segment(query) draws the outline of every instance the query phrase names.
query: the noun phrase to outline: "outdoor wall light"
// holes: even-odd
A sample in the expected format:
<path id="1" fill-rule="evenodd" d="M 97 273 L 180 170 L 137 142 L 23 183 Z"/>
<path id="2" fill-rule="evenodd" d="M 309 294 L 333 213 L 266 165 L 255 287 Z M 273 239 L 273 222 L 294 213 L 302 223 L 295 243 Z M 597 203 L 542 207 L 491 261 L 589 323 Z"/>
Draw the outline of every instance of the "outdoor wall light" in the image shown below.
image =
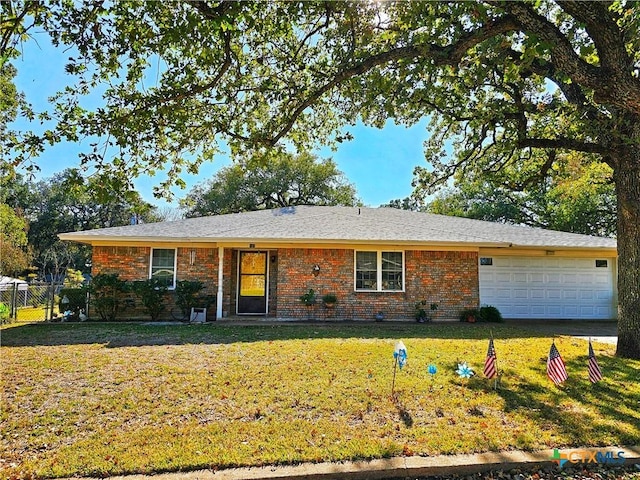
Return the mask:
<path id="1" fill-rule="evenodd" d="M 317 264 L 316 263 L 313 267 L 313 275 L 317 277 L 319 275 L 320 271 L 320 266 Z"/>
<path id="2" fill-rule="evenodd" d="M 195 263 L 196 257 L 196 250 L 194 249 L 193 248 L 190 252 L 190 264 L 192 267 Z"/>

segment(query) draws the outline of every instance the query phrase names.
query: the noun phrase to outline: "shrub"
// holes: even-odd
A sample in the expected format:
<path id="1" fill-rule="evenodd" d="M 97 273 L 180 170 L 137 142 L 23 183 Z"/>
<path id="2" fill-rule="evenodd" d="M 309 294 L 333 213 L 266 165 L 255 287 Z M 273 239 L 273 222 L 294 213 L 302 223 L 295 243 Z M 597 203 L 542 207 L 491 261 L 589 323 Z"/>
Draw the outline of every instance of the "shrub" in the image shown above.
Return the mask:
<path id="1" fill-rule="evenodd" d="M 0 324 L 9 323 L 10 323 L 10 308 L 6 305 L 5 304 L 0 302 Z"/>
<path id="2" fill-rule="evenodd" d="M 62 288 L 57 296 L 59 311 L 69 310 L 76 312 L 86 307 L 86 288 Z M 62 300 L 65 296 L 69 302 L 65 304 L 62 303 Z"/>
<path id="3" fill-rule="evenodd" d="M 93 279 L 88 288 L 91 295 L 91 303 L 100 317 L 104 321 L 115 321 L 122 306 L 122 299 L 123 295 L 128 289 L 126 282 L 119 279 L 118 274 L 98 274 Z"/>
<path id="4" fill-rule="evenodd" d="M 467 308 L 469 309 L 464 309 L 461 313 L 459 318 L 461 322 L 472 322 L 479 321 L 480 319 L 480 311 L 476 308 Z"/>
<path id="5" fill-rule="evenodd" d="M 135 294 L 139 297 L 146 312 L 150 316 L 152 321 L 156 321 L 165 308 L 165 295 L 168 289 L 165 282 L 162 282 L 157 279 L 147 279 L 149 280 L 132 282 L 132 288 Z"/>
<path id="6" fill-rule="evenodd" d="M 199 304 L 199 294 L 202 289 L 203 291 L 204 285 L 202 281 L 189 281 L 185 280 L 183 281 L 177 281 L 175 292 L 175 303 L 181 310 L 184 316 L 188 317 L 191 308 Z"/>
<path id="7" fill-rule="evenodd" d="M 479 311 L 479 315 L 482 321 L 499 323 L 504 321 L 501 314 L 497 308 L 493 306 L 482 306 Z"/>

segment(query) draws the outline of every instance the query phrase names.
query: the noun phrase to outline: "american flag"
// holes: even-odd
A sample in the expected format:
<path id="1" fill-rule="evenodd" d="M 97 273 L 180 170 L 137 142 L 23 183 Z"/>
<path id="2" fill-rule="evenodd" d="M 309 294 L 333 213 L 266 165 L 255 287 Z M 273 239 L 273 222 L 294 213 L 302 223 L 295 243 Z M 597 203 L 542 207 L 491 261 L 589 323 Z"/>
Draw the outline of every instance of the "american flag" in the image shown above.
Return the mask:
<path id="1" fill-rule="evenodd" d="M 491 337 L 489 344 L 487 355 L 485 360 L 484 369 L 484 374 L 488 379 L 494 378 L 497 374 L 497 370 L 496 361 L 497 359 L 493 341 Z"/>
<path id="2" fill-rule="evenodd" d="M 600 381 L 603 377 L 593 350 L 592 345 L 590 339 L 589 342 L 588 368 L 589 380 L 593 383 Z"/>
<path id="3" fill-rule="evenodd" d="M 547 362 L 547 375 L 557 386 L 567 380 L 568 376 L 565 365 L 561 356 L 554 342 L 553 342 L 550 350 Z"/>

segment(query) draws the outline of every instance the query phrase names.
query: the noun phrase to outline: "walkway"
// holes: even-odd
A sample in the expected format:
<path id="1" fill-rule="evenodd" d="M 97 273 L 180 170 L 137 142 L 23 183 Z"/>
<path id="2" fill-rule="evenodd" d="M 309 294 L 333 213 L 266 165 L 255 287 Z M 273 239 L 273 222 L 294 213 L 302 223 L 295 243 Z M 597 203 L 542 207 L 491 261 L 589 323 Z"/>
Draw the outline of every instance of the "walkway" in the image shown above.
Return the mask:
<path id="1" fill-rule="evenodd" d="M 587 463 L 593 462 L 599 451 L 602 459 L 609 454 L 610 461 L 616 462 L 624 460 L 624 464 L 638 464 L 640 460 L 640 447 L 605 447 L 578 449 L 548 450 L 533 452 L 516 451 L 460 455 L 443 455 L 431 457 L 398 457 L 368 461 L 332 462 L 314 464 L 310 463 L 290 466 L 272 466 L 218 470 L 205 470 L 147 475 L 133 475 L 112 477 L 108 480 L 299 480 L 361 480 L 429 477 L 441 475 L 470 475 L 493 470 L 506 471 L 516 469 L 528 471 L 544 467 L 557 469 L 559 478 L 563 476 L 555 458 L 572 458 L 575 462 L 562 462 L 567 466 L 579 466 L 582 462 Z"/>

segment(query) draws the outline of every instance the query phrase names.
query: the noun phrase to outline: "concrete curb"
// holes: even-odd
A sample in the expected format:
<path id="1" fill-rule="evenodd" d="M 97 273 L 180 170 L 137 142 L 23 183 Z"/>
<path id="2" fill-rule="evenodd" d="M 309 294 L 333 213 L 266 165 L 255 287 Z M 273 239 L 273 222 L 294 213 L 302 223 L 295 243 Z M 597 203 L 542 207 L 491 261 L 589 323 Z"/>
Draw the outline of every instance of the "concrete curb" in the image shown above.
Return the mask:
<path id="1" fill-rule="evenodd" d="M 557 462 L 553 460 L 554 450 L 544 450 L 535 452 L 514 451 L 463 455 L 445 455 L 430 457 L 396 457 L 388 459 L 334 463 L 303 464 L 291 466 L 274 466 L 226 469 L 222 470 L 204 470 L 147 475 L 131 475 L 110 477 L 110 480 L 338 480 L 366 480 L 458 474 L 462 475 L 485 472 L 491 470 L 510 470 L 518 468 L 527 470 L 554 465 L 560 471 Z M 571 454 L 575 464 L 579 464 L 583 458 L 586 464 L 597 452 L 610 453 L 614 459 L 619 458 L 621 451 L 626 464 L 640 464 L 640 446 L 627 447 L 573 448 L 559 450 L 563 454 Z M 571 466 L 570 461 L 564 466 Z"/>

